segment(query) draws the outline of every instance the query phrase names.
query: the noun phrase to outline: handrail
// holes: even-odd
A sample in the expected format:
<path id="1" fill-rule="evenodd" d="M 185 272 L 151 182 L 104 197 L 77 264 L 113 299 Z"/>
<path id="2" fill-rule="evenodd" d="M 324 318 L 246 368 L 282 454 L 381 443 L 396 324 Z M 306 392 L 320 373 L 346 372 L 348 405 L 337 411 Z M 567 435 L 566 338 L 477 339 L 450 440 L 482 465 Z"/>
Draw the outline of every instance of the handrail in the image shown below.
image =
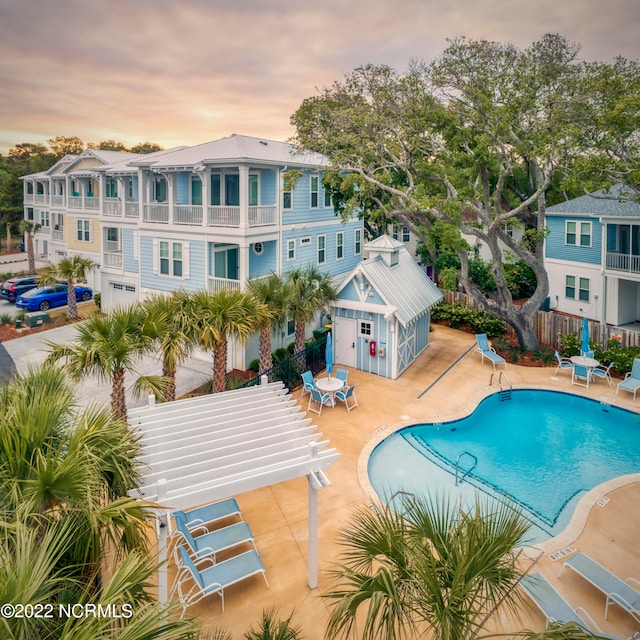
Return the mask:
<path id="1" fill-rule="evenodd" d="M 512 384 L 508 377 L 504 371 L 500 371 L 499 375 L 496 374 L 496 372 L 492 372 L 491 375 L 489 386 L 492 386 L 494 378 L 496 379 L 496 382 L 502 391 L 502 382 L 503 374 L 506 381 L 509 385 L 510 390 L 512 388 Z"/>
<path id="2" fill-rule="evenodd" d="M 456 473 L 455 478 L 455 485 L 458 486 L 460 480 L 461 483 L 467 475 L 477 466 L 478 461 L 476 456 L 467 451 L 463 451 L 457 456 L 456 461 L 456 465 L 455 469 Z M 459 480 L 459 460 L 465 455 L 466 455 L 472 458 L 475 463 L 464 473 Z"/>

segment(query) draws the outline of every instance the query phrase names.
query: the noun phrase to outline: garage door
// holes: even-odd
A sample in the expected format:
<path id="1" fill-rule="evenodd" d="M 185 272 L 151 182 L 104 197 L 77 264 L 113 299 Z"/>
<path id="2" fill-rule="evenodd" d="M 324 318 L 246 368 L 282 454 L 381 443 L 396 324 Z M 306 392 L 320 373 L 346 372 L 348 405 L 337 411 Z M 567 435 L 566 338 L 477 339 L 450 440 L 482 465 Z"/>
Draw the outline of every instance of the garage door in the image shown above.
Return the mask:
<path id="1" fill-rule="evenodd" d="M 135 285 L 117 282 L 110 282 L 109 285 L 110 300 L 108 302 L 108 309 L 102 309 L 105 310 L 118 306 L 128 306 L 134 304 L 138 299 L 137 293 Z"/>

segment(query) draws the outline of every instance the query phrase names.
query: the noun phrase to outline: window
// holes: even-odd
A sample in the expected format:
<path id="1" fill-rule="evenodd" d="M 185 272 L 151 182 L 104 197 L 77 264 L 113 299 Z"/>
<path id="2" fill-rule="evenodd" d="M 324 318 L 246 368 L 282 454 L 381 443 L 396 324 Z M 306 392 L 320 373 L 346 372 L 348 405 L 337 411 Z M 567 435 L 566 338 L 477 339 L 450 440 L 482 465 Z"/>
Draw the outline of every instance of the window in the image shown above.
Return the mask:
<path id="1" fill-rule="evenodd" d="M 255 174 L 250 174 L 249 177 L 248 187 L 249 189 L 249 206 L 257 206 L 259 202 L 258 189 L 258 176 Z"/>
<path id="2" fill-rule="evenodd" d="M 402 242 L 407 244 L 410 240 L 410 231 L 408 227 L 403 227 L 402 230 Z"/>
<path id="3" fill-rule="evenodd" d="M 296 255 L 295 248 L 295 239 L 291 239 L 287 240 L 287 260 L 290 261 L 295 260 Z"/>
<path id="4" fill-rule="evenodd" d="M 49 227 L 50 225 L 50 219 L 49 212 L 47 211 L 41 211 L 40 214 L 40 223 L 41 227 Z"/>
<path id="5" fill-rule="evenodd" d="M 110 242 L 118 242 L 118 228 L 108 228 L 106 229 L 107 233 L 107 241 Z"/>
<path id="6" fill-rule="evenodd" d="M 328 208 L 333 206 L 332 205 L 332 196 L 330 187 L 327 185 L 323 185 L 324 191 L 324 207 Z"/>
<path id="7" fill-rule="evenodd" d="M 287 335 L 290 336 L 294 334 L 295 334 L 295 321 L 293 320 L 289 320 L 287 324 Z"/>
<path id="8" fill-rule="evenodd" d="M 399 229 L 398 225 L 394 224 L 393 226 L 392 233 L 392 237 L 394 240 L 398 240 L 399 230 Z"/>
<path id="9" fill-rule="evenodd" d="M 356 255 L 360 255 L 361 253 L 361 229 L 356 229 L 354 235 L 354 254 Z"/>
<path id="10" fill-rule="evenodd" d="M 211 194 L 211 205 L 215 206 L 219 206 L 221 203 L 221 178 L 220 174 L 211 174 L 211 189 L 210 187 Z"/>
<path id="11" fill-rule="evenodd" d="M 225 206 L 239 206 L 239 174 L 226 174 L 224 183 L 225 185 Z"/>
<path id="12" fill-rule="evenodd" d="M 589 278 L 579 278 L 579 301 L 589 302 Z"/>
<path id="13" fill-rule="evenodd" d="M 359 321 L 359 337 L 370 338 L 372 337 L 372 322 L 366 321 Z"/>
<path id="14" fill-rule="evenodd" d="M 585 247 L 591 247 L 592 226 L 592 222 L 565 221 L 565 244 L 569 245 Z"/>
<path id="15" fill-rule="evenodd" d="M 324 264 L 326 260 L 326 235 L 319 235 L 317 239 L 317 264 Z"/>
<path id="16" fill-rule="evenodd" d="M 154 202 L 167 202 L 167 183 L 165 179 L 160 177 L 158 178 L 154 178 L 153 185 L 153 194 L 152 194 Z"/>
<path id="17" fill-rule="evenodd" d="M 83 242 L 91 242 L 91 221 L 89 220 L 78 219 L 76 222 L 77 236 L 77 240 Z"/>
<path id="18" fill-rule="evenodd" d="M 292 191 L 288 190 L 290 191 L 283 191 L 283 209 L 292 209 Z"/>
<path id="19" fill-rule="evenodd" d="M 343 259 L 344 255 L 344 232 L 337 232 L 336 237 L 336 259 L 338 260 Z"/>
<path id="20" fill-rule="evenodd" d="M 118 198 L 117 187 L 117 178 L 107 178 L 105 185 L 105 197 L 110 198 Z"/>
<path id="21" fill-rule="evenodd" d="M 310 208 L 317 208 L 319 205 L 319 177 L 316 175 L 312 175 L 310 178 Z"/>
<path id="22" fill-rule="evenodd" d="M 202 183 L 199 177 L 193 176 L 191 179 L 191 205 L 202 205 Z"/>
<path id="23" fill-rule="evenodd" d="M 253 251 L 255 255 L 261 255 L 264 251 L 264 246 L 262 242 L 257 242 L 253 244 Z"/>
<path id="24" fill-rule="evenodd" d="M 134 179 L 132 178 L 128 178 L 127 181 L 127 193 L 128 199 L 133 200 L 134 198 Z"/>
<path id="25" fill-rule="evenodd" d="M 159 270 L 161 275 L 168 275 L 176 277 L 183 277 L 183 246 L 181 242 L 159 241 Z"/>
<path id="26" fill-rule="evenodd" d="M 300 244 L 302 245 L 306 245 L 311 243 L 311 238 L 312 237 L 308 236 L 300 239 Z"/>

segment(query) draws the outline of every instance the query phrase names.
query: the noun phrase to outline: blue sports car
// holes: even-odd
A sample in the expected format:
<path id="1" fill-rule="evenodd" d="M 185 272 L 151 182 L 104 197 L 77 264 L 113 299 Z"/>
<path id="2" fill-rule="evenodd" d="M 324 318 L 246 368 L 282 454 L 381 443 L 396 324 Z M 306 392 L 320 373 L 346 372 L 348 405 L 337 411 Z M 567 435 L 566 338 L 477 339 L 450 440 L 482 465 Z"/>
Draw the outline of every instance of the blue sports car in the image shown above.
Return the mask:
<path id="1" fill-rule="evenodd" d="M 18 296 L 16 300 L 16 307 L 34 311 L 40 310 L 45 311 L 53 307 L 62 306 L 67 304 L 67 294 L 68 290 L 66 284 L 58 284 L 34 289 Z M 93 295 L 92 290 L 88 287 L 81 285 L 75 285 L 75 291 L 76 301 L 86 301 L 91 299 Z"/>

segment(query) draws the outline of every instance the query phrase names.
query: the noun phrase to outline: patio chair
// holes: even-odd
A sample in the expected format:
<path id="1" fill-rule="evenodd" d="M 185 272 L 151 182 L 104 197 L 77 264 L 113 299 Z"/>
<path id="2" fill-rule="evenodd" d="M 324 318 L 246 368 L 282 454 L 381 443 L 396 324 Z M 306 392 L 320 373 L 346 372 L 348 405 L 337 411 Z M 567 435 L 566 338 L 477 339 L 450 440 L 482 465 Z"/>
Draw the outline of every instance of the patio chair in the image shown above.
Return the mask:
<path id="1" fill-rule="evenodd" d="M 640 388 L 640 359 L 634 358 L 632 370 L 626 374 L 624 380 L 617 385 L 616 396 L 621 388 L 622 389 L 633 393 L 633 399 L 635 402 L 637 389 Z"/>
<path id="2" fill-rule="evenodd" d="M 605 613 L 605 620 L 607 619 L 609 606 L 613 603 L 618 605 L 633 617 L 636 622 L 640 622 L 640 591 L 631 586 L 631 582 L 640 587 L 640 581 L 633 578 L 628 578 L 624 581 L 585 554 L 579 552 L 565 560 L 558 574 L 558 577 L 567 566 L 586 580 L 606 596 Z"/>
<path id="3" fill-rule="evenodd" d="M 595 355 L 593 350 L 588 350 L 586 351 L 581 351 L 580 355 L 584 357 L 590 358 L 594 358 L 594 354 Z"/>
<path id="4" fill-rule="evenodd" d="M 607 367 L 599 366 L 591 370 L 593 380 L 596 378 L 601 378 L 607 381 L 609 386 L 611 387 L 613 383 L 610 371 L 613 366 L 613 361 Z"/>
<path id="5" fill-rule="evenodd" d="M 235 498 L 230 498 L 212 503 L 186 511 L 177 511 L 173 513 L 174 519 L 180 517 L 188 529 L 192 531 L 196 530 L 200 528 L 207 532 L 207 525 L 228 517 L 237 516 L 242 520 L 241 511 Z"/>
<path id="6" fill-rule="evenodd" d="M 312 389 L 315 389 L 315 382 L 311 371 L 306 371 L 302 373 L 302 377 L 304 386 L 301 395 L 301 397 L 305 395 L 305 393 L 310 393 Z"/>
<path id="7" fill-rule="evenodd" d="M 255 548 L 255 543 L 253 535 L 248 523 L 243 521 L 194 537 L 192 533 L 186 526 L 179 515 L 176 519 L 176 545 L 180 548 L 185 548 L 179 545 L 180 537 L 184 540 L 193 555 L 197 558 L 211 556 L 215 559 L 217 553 L 234 547 L 244 543 L 249 543 Z"/>
<path id="8" fill-rule="evenodd" d="M 312 411 L 320 415 L 322 410 L 323 406 L 328 404 L 331 405 L 331 396 L 327 393 L 323 393 L 316 388 L 310 389 L 310 396 L 307 411 Z M 313 403 L 317 405 L 317 407 L 312 407 Z"/>
<path id="9" fill-rule="evenodd" d="M 358 407 L 357 399 L 355 395 L 355 385 L 350 386 L 340 390 L 335 393 L 335 398 L 344 402 L 348 412 L 352 409 Z M 351 398 L 353 402 L 350 407 L 349 403 L 349 399 Z"/>
<path id="10" fill-rule="evenodd" d="M 553 622 L 567 623 L 574 622 L 596 633 L 601 637 L 613 640 L 620 640 L 615 636 L 603 634 L 589 613 L 582 607 L 573 608 L 553 586 L 539 573 L 523 576 L 519 584 L 532 601 L 545 617 L 547 626 Z"/>
<path id="11" fill-rule="evenodd" d="M 590 377 L 590 373 L 589 369 L 585 366 L 579 365 L 574 365 L 572 373 L 572 385 L 584 386 L 587 388 L 589 387 Z"/>
<path id="12" fill-rule="evenodd" d="M 341 368 L 337 368 L 336 371 L 336 378 L 340 379 L 343 383 L 346 388 L 347 384 L 348 370 L 343 369 Z"/>
<path id="13" fill-rule="evenodd" d="M 496 364 L 504 364 L 506 370 L 507 364 L 504 358 L 503 358 L 496 353 L 494 348 L 489 345 L 487 334 L 475 334 L 477 342 L 476 352 L 480 353 L 482 358 L 482 362 L 483 364 L 485 356 L 492 364 L 495 372 Z"/>
<path id="14" fill-rule="evenodd" d="M 182 605 L 182 618 L 188 606 L 198 602 L 206 597 L 217 593 L 221 596 L 222 612 L 224 612 L 224 589 L 261 572 L 268 588 L 269 586 L 265 570 L 258 554 L 255 550 L 251 550 L 216 564 L 212 557 L 203 558 L 194 562 L 184 548 L 180 546 L 181 565 L 172 590 L 172 594 L 177 590 L 179 600 Z M 211 566 L 201 569 L 197 566 L 209 562 Z M 187 588 L 189 583 L 192 583 L 191 588 Z"/>
<path id="15" fill-rule="evenodd" d="M 555 356 L 558 364 L 554 373 L 554 376 L 556 376 L 559 370 L 573 370 L 574 366 L 570 359 L 565 357 L 561 357 L 559 352 L 556 349 Z"/>

